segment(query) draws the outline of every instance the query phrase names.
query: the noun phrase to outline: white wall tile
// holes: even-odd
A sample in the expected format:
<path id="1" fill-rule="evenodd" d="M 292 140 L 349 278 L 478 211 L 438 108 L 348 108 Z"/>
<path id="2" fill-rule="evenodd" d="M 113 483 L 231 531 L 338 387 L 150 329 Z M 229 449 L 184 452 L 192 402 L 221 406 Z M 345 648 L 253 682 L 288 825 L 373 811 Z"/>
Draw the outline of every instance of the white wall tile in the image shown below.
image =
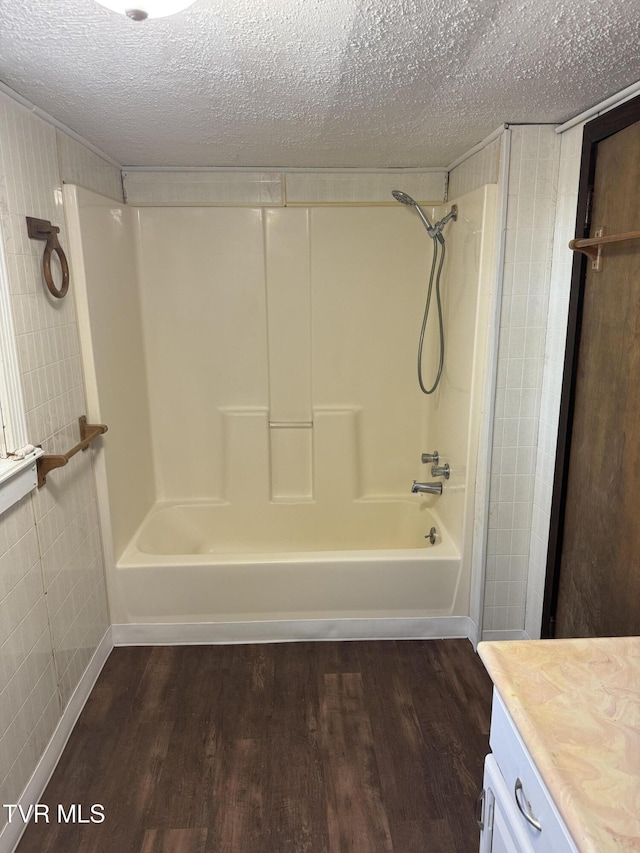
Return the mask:
<path id="1" fill-rule="evenodd" d="M 285 173 L 283 177 L 286 184 L 286 202 L 290 204 L 323 203 L 393 203 L 392 190 L 402 190 L 420 202 L 441 202 L 445 200 L 446 172 L 409 172 L 400 170 L 396 173 L 388 172 L 363 173 L 359 172 L 331 172 L 327 171 L 303 173 L 297 172 Z"/>
<path id="2" fill-rule="evenodd" d="M 60 130 L 56 130 L 60 175 L 63 183 L 71 183 L 79 185 L 102 195 L 119 201 L 123 201 L 121 170 L 105 160 Z"/>
<path id="3" fill-rule="evenodd" d="M 283 184 L 280 173 L 211 171 L 182 172 L 124 171 L 123 182 L 127 203 L 137 205 L 185 204 L 190 205 L 235 205 L 276 206 L 283 204 Z"/>
<path id="4" fill-rule="evenodd" d="M 59 707 L 34 516 L 31 499 L 26 497 L 0 517 L 3 550 L 0 559 L 0 719 L 0 785 L 9 802 L 16 802 L 40 756 L 33 754 L 34 742 L 46 744 L 59 718 Z M 44 713 L 52 702 L 57 714 Z"/>
<path id="5" fill-rule="evenodd" d="M 551 226 L 555 220 L 556 189 L 561 142 L 550 126 L 512 126 L 503 294 L 498 355 L 498 370 L 490 500 L 496 507 L 489 520 L 489 532 L 495 530 L 497 537 L 488 539 L 486 583 L 493 586 L 491 598 L 485 596 L 484 631 L 525 629 L 525 612 L 537 455 L 538 433 L 544 359 L 542 343 L 545 335 L 550 287 Z"/>

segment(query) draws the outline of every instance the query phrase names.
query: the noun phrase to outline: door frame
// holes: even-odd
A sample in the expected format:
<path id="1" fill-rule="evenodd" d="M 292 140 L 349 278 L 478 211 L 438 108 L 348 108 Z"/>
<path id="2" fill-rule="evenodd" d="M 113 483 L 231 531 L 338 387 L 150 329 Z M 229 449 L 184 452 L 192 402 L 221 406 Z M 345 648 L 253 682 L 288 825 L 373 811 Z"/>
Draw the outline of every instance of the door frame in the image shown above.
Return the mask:
<path id="1" fill-rule="evenodd" d="M 541 630 L 541 638 L 554 638 L 560 573 L 572 432 L 585 281 L 588 259 L 582 252 L 575 251 L 573 260 L 569 304 L 566 345 L 559 417 L 557 446 L 555 463 Z M 577 239 L 589 236 L 591 201 L 595 172 L 598 143 L 635 123 L 640 121 L 640 97 L 635 97 L 584 125 L 575 233 Z"/>

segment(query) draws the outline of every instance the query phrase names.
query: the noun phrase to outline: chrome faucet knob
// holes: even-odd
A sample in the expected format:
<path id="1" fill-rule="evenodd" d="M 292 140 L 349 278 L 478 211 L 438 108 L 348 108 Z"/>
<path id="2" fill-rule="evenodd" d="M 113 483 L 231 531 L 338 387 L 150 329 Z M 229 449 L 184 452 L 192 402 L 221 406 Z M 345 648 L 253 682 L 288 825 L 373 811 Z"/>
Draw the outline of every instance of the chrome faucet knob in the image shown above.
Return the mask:
<path id="1" fill-rule="evenodd" d="M 450 467 L 448 463 L 446 463 L 442 466 L 433 465 L 431 469 L 431 476 L 436 477 L 442 476 L 448 480 L 450 476 Z"/>
<path id="2" fill-rule="evenodd" d="M 437 450 L 432 453 L 423 453 L 421 456 L 421 462 L 424 464 L 433 463 L 437 465 L 439 461 L 439 455 Z"/>

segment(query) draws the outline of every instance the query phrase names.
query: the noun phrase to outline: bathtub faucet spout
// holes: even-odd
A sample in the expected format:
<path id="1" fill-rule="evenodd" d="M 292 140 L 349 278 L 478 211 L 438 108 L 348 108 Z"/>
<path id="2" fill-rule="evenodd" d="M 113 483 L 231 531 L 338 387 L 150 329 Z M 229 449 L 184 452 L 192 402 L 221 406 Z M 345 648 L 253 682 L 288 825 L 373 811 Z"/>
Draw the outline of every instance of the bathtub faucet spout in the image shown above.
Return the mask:
<path id="1" fill-rule="evenodd" d="M 411 490 L 412 493 L 424 493 L 441 495 L 443 487 L 441 482 L 418 482 L 414 480 Z"/>

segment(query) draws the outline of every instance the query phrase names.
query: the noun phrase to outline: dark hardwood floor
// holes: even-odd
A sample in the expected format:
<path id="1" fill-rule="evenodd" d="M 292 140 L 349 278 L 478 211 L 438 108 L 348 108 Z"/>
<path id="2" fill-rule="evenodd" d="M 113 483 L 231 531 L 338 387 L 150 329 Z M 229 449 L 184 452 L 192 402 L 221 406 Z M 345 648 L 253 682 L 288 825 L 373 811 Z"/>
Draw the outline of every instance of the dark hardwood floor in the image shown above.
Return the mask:
<path id="1" fill-rule="evenodd" d="M 356 853 L 476 853 L 479 844 L 473 805 L 481 785 L 483 757 L 488 751 L 491 683 L 467 640 L 336 642 L 247 645 L 119 648 L 113 651 L 93 691 L 41 801 L 50 807 L 51 823 L 30 823 L 17 853 Z M 83 819 L 90 820 L 92 804 L 104 806 L 104 823 L 55 823 L 58 803 L 67 809 L 71 803 L 81 804 Z"/>

